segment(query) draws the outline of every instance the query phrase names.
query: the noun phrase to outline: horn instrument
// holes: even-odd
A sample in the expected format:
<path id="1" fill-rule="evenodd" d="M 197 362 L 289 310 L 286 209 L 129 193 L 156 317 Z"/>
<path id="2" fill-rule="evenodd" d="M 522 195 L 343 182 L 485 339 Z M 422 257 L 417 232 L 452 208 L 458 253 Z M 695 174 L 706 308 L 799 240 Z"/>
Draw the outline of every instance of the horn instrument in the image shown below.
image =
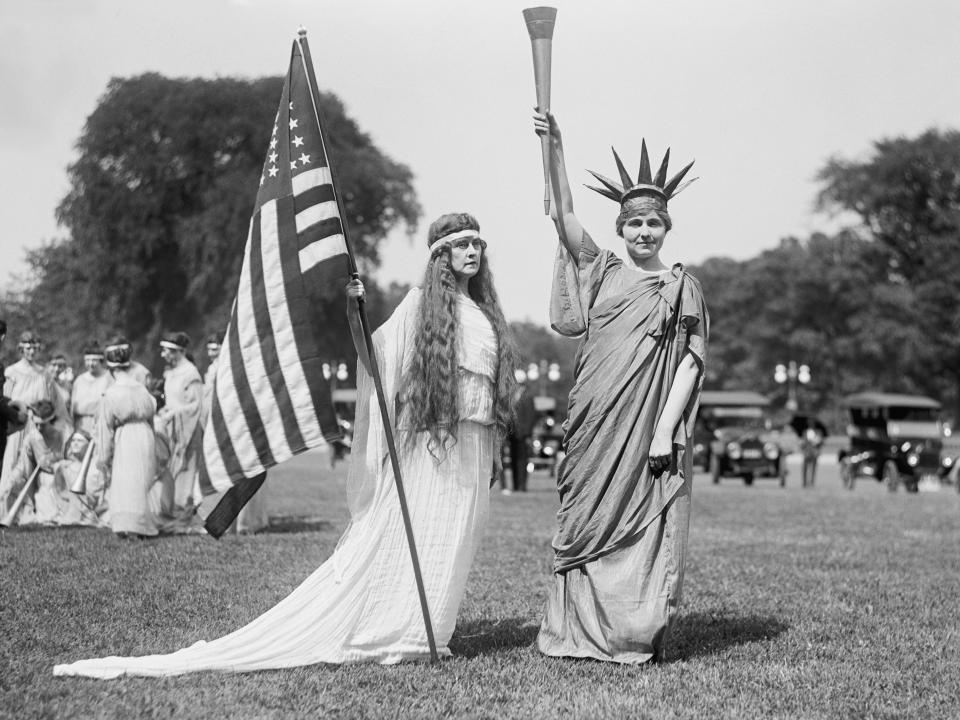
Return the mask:
<path id="1" fill-rule="evenodd" d="M 81 462 L 81 466 L 75 479 L 69 488 L 70 492 L 80 495 L 86 494 L 86 481 L 92 461 L 95 443 L 91 440 L 88 444 L 87 448 Z"/>

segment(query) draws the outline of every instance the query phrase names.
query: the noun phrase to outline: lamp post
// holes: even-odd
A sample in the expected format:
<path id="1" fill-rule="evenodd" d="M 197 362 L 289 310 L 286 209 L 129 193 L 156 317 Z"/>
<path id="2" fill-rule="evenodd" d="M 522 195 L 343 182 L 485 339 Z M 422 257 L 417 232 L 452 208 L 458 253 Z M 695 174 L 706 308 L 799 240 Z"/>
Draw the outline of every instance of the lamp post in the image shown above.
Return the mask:
<path id="1" fill-rule="evenodd" d="M 338 382 L 344 382 L 348 379 L 349 375 L 347 364 L 344 362 L 335 363 L 331 362 L 330 363 L 324 362 L 322 365 L 322 371 L 324 378 L 330 382 L 331 397 L 332 396 Z"/>
<path id="2" fill-rule="evenodd" d="M 546 395 L 547 382 L 558 382 L 561 376 L 558 363 L 540 359 L 539 363 L 530 363 L 526 370 L 518 369 L 516 374 L 518 381 L 522 382 L 525 380 L 532 382 L 539 382 L 538 389 L 538 395 L 542 396 Z"/>
<path id="3" fill-rule="evenodd" d="M 795 361 L 791 360 L 788 364 L 776 364 L 774 372 L 774 379 L 779 384 L 787 383 L 787 399 L 785 407 L 789 410 L 794 412 L 798 409 L 797 390 L 797 384 L 808 384 L 811 380 L 811 372 L 809 366 L 805 364 L 798 365 Z"/>

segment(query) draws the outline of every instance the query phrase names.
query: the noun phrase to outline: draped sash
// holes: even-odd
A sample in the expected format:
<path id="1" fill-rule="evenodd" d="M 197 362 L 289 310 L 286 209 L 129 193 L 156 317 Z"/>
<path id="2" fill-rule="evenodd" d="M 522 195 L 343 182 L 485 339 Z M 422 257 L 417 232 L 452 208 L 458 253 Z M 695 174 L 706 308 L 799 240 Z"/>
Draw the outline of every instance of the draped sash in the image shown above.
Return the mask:
<path id="1" fill-rule="evenodd" d="M 566 455 L 557 474 L 561 504 L 554 544 L 556 573 L 565 572 L 631 544 L 666 507 L 692 473 L 691 454 L 686 450 L 693 428 L 703 378 L 708 318 L 698 282 L 678 265 L 659 274 L 638 273 L 627 268 L 614 254 L 597 249 L 587 235 L 578 263 L 571 270 L 572 260 L 567 254 L 567 267 L 557 260 L 564 287 L 555 284 L 552 307 L 563 309 L 563 315 L 552 317 L 553 324 L 568 331 L 563 334 L 584 334 L 575 369 L 575 385 L 570 395 L 564 440 Z M 670 469 L 656 479 L 648 467 L 649 446 L 681 359 L 689 350 L 702 368 L 697 383 L 674 434 L 675 456 Z"/>

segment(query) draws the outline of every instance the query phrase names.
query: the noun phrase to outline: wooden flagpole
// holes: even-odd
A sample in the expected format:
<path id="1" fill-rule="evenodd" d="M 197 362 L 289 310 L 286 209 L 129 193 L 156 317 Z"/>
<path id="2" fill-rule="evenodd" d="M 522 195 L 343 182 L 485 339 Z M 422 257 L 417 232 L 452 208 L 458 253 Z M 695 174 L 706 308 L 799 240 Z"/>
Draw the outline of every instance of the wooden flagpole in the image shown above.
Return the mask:
<path id="1" fill-rule="evenodd" d="M 435 639 L 407 503 L 401 476 L 400 467 L 378 364 L 364 301 L 357 299 L 359 316 L 367 350 L 371 361 L 371 373 L 377 395 L 403 521 L 414 571 L 430 652 L 431 661 L 438 661 L 438 656 Z M 335 173 L 324 135 L 318 86 L 304 28 L 299 28 L 298 39 L 309 83 L 316 116 L 338 207 L 350 264 L 351 274 L 355 280 L 359 277 L 348 234 L 348 223 L 337 184 Z"/>

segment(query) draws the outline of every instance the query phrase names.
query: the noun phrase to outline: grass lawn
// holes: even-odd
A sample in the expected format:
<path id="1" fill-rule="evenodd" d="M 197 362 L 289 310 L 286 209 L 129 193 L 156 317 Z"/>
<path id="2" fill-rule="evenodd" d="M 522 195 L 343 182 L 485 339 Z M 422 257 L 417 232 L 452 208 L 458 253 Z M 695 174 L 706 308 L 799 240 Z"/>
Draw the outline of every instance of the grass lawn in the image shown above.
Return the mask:
<path id="1" fill-rule="evenodd" d="M 960 718 L 960 495 L 953 491 L 890 495 L 872 480 L 862 480 L 853 492 L 842 491 L 834 467 L 824 467 L 816 489 L 802 490 L 795 470 L 785 489 L 760 478 L 751 489 L 732 479 L 714 487 L 706 476 L 696 477 L 690 553 L 682 610 L 665 665 L 637 667 L 543 658 L 533 647 L 550 566 L 555 492 L 550 478 L 538 472 L 525 495 L 493 495 L 490 527 L 472 572 L 451 647 L 456 657 L 438 664 L 322 666 L 239 675 L 208 673 L 177 678 L 99 681 L 51 676 L 54 663 L 102 655 L 166 652 L 231 631 L 276 603 L 329 555 L 346 523 L 343 464 L 331 472 L 323 454 L 297 457 L 271 476 L 271 532 L 249 537 L 180 536 L 141 542 L 122 541 L 105 532 L 76 529 L 13 530 L 0 533 L 0 717 L 225 718 L 362 717 L 616 718 L 819 717 L 856 718 Z"/>

